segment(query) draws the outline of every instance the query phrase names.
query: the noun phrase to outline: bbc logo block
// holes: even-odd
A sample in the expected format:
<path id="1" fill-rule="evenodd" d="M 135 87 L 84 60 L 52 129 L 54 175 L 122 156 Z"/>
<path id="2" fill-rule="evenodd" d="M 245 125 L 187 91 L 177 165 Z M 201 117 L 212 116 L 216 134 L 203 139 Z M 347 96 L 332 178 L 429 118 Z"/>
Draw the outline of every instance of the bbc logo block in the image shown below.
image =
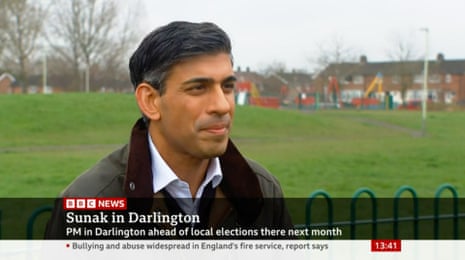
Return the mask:
<path id="1" fill-rule="evenodd" d="M 63 198 L 63 209 L 66 210 L 127 210 L 127 198 Z"/>

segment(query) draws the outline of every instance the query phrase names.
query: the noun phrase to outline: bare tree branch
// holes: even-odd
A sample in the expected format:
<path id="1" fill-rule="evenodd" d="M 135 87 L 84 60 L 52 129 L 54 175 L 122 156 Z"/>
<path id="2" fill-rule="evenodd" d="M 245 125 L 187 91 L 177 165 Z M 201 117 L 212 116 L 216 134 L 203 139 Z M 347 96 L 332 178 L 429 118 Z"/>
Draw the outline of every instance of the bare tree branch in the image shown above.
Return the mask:
<path id="1" fill-rule="evenodd" d="M 335 35 L 329 42 L 321 43 L 317 45 L 318 51 L 317 56 L 310 59 L 310 61 L 316 65 L 316 72 L 321 71 L 328 67 L 331 64 L 339 64 L 345 62 L 353 62 L 357 60 L 360 54 L 355 48 L 347 45 L 341 36 Z"/>
<path id="2" fill-rule="evenodd" d="M 81 70 L 84 68 L 88 69 L 94 81 L 102 68 L 110 69 L 115 67 L 115 63 L 121 64 L 118 60 L 124 57 L 129 47 L 130 40 L 135 38 L 133 29 L 126 24 L 122 26 L 118 23 L 121 19 L 117 2 L 113 0 L 61 0 L 56 3 L 54 7 L 54 14 L 51 21 L 49 37 L 49 41 L 53 49 L 64 59 L 68 61 L 72 65 L 74 78 L 72 88 L 77 89 L 81 88 L 82 84 Z M 105 62 L 113 62 L 110 64 Z"/>
<path id="3" fill-rule="evenodd" d="M 391 48 L 387 51 L 388 57 L 389 57 L 393 60 L 400 61 L 411 61 L 417 59 L 418 57 L 414 42 L 410 39 L 412 38 L 408 36 L 401 36 L 400 34 L 396 34 L 392 40 L 392 48 Z"/>
<path id="4" fill-rule="evenodd" d="M 407 91 L 413 86 L 413 84 L 415 69 L 413 61 L 418 59 L 417 52 L 415 48 L 414 38 L 409 35 L 404 35 L 403 37 L 400 33 L 396 33 L 392 39 L 392 47 L 387 51 L 387 55 L 393 60 L 397 62 L 396 63 L 393 73 L 394 73 L 393 77 L 398 77 L 400 84 L 400 89 L 402 102 L 405 103 Z"/>
<path id="5" fill-rule="evenodd" d="M 270 75 L 278 73 L 283 73 L 287 71 L 286 65 L 284 62 L 276 60 L 272 61 L 272 62 L 262 69 L 261 68 L 261 73 L 262 73 L 269 76 Z"/>
<path id="6" fill-rule="evenodd" d="M 7 25 L 6 6 L 6 0 L 0 0 L 0 42 L 5 43 L 6 41 L 6 37 Z M 1 55 L 4 48 L 4 44 L 1 44 L 0 47 L 0 55 Z"/>
<path id="7" fill-rule="evenodd" d="M 18 74 L 18 78 L 21 85 L 23 93 L 26 92 L 28 84 L 28 66 L 31 58 L 37 46 L 37 40 L 42 30 L 43 18 L 45 16 L 45 12 L 39 5 L 35 5 L 26 0 L 5 0 L 1 2 L 2 16 L 3 16 L 0 28 L 2 30 L 4 50 L 5 53 L 3 62 L 12 61 L 16 68 Z"/>

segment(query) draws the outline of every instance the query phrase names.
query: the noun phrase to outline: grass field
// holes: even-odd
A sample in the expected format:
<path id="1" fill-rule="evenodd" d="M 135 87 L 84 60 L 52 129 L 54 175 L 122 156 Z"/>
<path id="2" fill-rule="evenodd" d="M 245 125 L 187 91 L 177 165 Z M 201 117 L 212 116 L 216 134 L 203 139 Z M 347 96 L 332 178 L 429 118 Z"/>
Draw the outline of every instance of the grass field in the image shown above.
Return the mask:
<path id="1" fill-rule="evenodd" d="M 243 153 L 261 163 L 279 178 L 287 197 L 306 197 L 315 190 L 324 189 L 334 197 L 350 197 L 359 187 L 367 187 L 375 191 L 377 197 L 391 197 L 401 185 L 411 185 L 421 197 L 432 197 L 440 184 L 449 183 L 456 187 L 461 197 L 465 197 L 465 112 L 429 112 L 427 120 L 427 136 L 421 137 L 421 111 L 328 111 L 305 112 L 286 110 L 271 110 L 252 107 L 237 107 L 232 137 Z M 54 95 L 0 95 L 0 197 L 54 197 L 74 178 L 112 150 L 127 142 L 131 127 L 139 115 L 133 96 L 121 94 L 58 94 Z"/>

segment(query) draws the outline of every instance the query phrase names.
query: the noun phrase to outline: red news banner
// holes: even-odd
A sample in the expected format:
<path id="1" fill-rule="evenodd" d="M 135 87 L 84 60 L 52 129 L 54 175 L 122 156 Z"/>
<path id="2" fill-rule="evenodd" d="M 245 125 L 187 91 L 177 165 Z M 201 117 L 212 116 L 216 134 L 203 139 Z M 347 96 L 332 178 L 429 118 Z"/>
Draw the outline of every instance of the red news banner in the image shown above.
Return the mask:
<path id="1" fill-rule="evenodd" d="M 401 240 L 383 239 L 379 239 L 375 240 L 371 240 L 371 252 L 401 252 L 402 247 L 401 244 Z"/>

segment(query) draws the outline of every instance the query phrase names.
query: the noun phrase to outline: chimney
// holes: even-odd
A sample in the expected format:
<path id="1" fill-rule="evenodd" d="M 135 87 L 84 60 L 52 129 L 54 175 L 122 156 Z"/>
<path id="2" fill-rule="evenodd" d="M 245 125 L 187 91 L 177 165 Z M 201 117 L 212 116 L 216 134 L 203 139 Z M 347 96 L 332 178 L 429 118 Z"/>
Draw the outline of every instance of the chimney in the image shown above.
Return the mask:
<path id="1" fill-rule="evenodd" d="M 445 59 L 443 54 L 442 53 L 438 53 L 436 59 L 437 62 L 440 63 L 444 61 L 444 59 Z"/>
<path id="2" fill-rule="evenodd" d="M 361 57 L 360 55 L 360 62 L 363 66 L 364 65 L 367 63 L 367 56 L 366 55 L 362 55 Z"/>

